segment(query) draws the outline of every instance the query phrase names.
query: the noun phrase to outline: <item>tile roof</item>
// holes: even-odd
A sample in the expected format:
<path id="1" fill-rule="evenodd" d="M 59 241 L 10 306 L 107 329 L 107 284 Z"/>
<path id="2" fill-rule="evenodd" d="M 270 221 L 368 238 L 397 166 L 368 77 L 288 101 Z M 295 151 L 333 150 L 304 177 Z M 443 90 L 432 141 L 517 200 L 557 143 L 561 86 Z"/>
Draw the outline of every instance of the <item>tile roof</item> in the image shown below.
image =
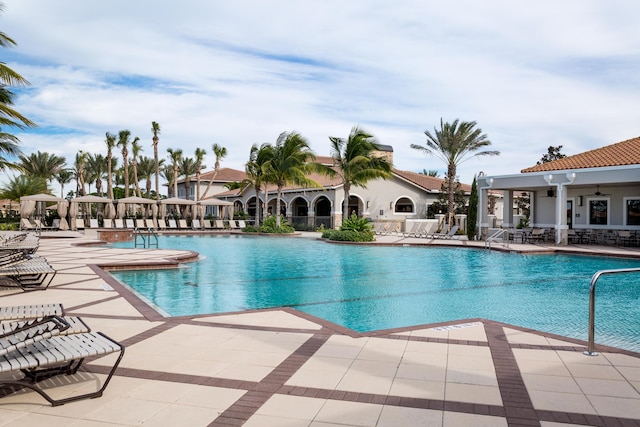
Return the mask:
<path id="1" fill-rule="evenodd" d="M 613 166 L 619 166 L 640 164 L 640 137 L 636 137 L 631 139 L 607 146 L 571 156 L 534 166 L 521 170 L 522 173 L 562 170 L 593 168 Z"/>
<path id="2" fill-rule="evenodd" d="M 228 182 L 241 181 L 246 178 L 246 172 L 229 168 L 220 168 L 217 174 L 215 174 L 215 170 L 209 171 L 201 174 L 200 177 L 201 181 L 208 181 L 214 178 L 214 182 Z M 191 182 L 195 182 L 196 178 L 194 174 L 191 178 Z M 179 180 L 178 179 L 178 184 L 184 182 L 184 178 Z"/>
<path id="3" fill-rule="evenodd" d="M 393 169 L 393 173 L 403 178 L 424 189 L 432 191 L 440 191 L 442 184 L 445 180 L 441 178 L 433 177 L 418 173 Z M 471 192 L 471 185 L 467 184 L 461 183 L 462 189 L 466 192 Z"/>

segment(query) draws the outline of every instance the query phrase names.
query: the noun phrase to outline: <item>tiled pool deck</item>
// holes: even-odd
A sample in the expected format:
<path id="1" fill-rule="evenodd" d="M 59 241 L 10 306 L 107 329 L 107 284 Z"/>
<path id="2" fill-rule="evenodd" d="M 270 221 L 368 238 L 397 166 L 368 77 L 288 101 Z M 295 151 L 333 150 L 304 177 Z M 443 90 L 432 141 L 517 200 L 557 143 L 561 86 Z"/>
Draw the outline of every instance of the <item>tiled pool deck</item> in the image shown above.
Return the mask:
<path id="1" fill-rule="evenodd" d="M 64 303 L 67 313 L 81 316 L 96 331 L 101 331 L 126 345 L 125 357 L 103 397 L 52 408 L 34 392 L 26 391 L 0 397 L 0 426 L 227 426 L 475 426 L 640 426 L 640 354 L 599 347 L 599 357 L 582 355 L 586 343 L 481 319 L 464 319 L 446 324 L 419 326 L 362 335 L 287 308 L 211 316 L 163 318 L 95 266 L 130 262 L 161 263 L 185 255 L 182 251 L 75 246 L 85 238 L 42 239 L 39 251 L 59 272 L 48 290 L 41 292 L 0 291 L 0 306 L 58 302 Z M 86 362 L 84 371 L 74 376 L 49 380 L 57 397 L 92 388 L 104 377 L 113 359 L 109 357 Z M 585 246 L 582 250 L 598 253 L 617 251 L 640 256 L 637 250 Z M 426 240 L 383 236 L 379 243 L 418 244 Z M 542 250 L 541 246 L 511 245 L 511 250 Z M 454 245 L 470 245 L 474 242 L 448 242 Z"/>

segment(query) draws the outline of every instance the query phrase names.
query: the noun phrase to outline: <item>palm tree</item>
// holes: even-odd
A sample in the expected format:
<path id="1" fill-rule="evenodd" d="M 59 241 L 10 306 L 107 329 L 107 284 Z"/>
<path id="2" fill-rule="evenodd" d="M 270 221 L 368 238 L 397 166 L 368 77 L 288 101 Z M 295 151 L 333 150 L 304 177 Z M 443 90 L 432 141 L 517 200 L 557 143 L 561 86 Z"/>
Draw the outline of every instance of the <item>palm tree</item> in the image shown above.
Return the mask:
<path id="1" fill-rule="evenodd" d="M 155 163 L 154 159 L 146 156 L 141 156 L 138 162 L 138 175 L 141 180 L 145 180 L 146 183 L 145 188 L 145 197 L 150 199 L 150 193 L 152 189 L 152 178 L 155 173 Z"/>
<path id="2" fill-rule="evenodd" d="M 7 199 L 15 201 L 19 201 L 22 196 L 44 193 L 48 195 L 49 191 L 46 181 L 39 177 L 27 175 L 18 175 L 17 177 L 9 178 L 8 182 L 0 189 L 0 198 Z"/>
<path id="3" fill-rule="evenodd" d="M 85 177 L 88 182 L 95 181 L 96 191 L 99 196 L 103 196 L 102 185 L 102 180 L 107 173 L 108 167 L 107 158 L 101 154 L 96 154 L 94 155 L 88 154 L 86 158 L 86 165 L 85 172 L 87 176 Z"/>
<path id="4" fill-rule="evenodd" d="M 182 158 L 182 149 L 175 149 L 168 148 L 167 151 L 169 153 L 169 157 L 172 163 L 171 164 L 173 175 L 172 181 L 173 183 L 173 197 L 177 197 L 178 192 L 177 189 L 177 184 L 179 168 L 179 164 Z"/>
<path id="5" fill-rule="evenodd" d="M 250 150 L 250 156 L 249 160 L 245 165 L 245 170 L 247 177 L 242 184 L 247 185 L 252 185 L 255 190 L 256 196 L 255 226 L 259 227 L 261 218 L 260 199 L 260 193 L 265 177 L 264 165 L 273 157 L 273 146 L 268 143 L 264 143 L 259 148 L 257 144 L 253 144 Z M 267 199 L 267 193 L 265 188 L 265 199 L 264 204 L 266 207 Z"/>
<path id="6" fill-rule="evenodd" d="M 123 160 L 124 184 L 124 192 L 125 198 L 129 196 L 129 172 L 128 153 L 129 155 L 128 147 L 130 135 L 130 130 L 122 130 L 119 132 L 119 136 L 117 144 L 121 149 L 122 156 Z"/>
<path id="7" fill-rule="evenodd" d="M 29 81 L 9 67 L 4 62 L 0 62 L 0 127 L 5 126 L 15 127 L 19 129 L 23 129 L 27 127 L 36 127 L 37 125 L 13 108 L 13 101 L 14 93 L 9 90 L 6 86 L 15 86 L 22 87 L 30 85 Z M 15 165 L 4 158 L 3 155 L 16 156 L 21 154 L 19 147 L 19 139 L 13 135 L 5 132 L 0 132 L 0 170 L 4 171 L 6 168 L 17 169 Z M 4 33 L 0 32 L 0 46 L 5 47 L 17 46 L 16 42 Z M 0 2 L 0 12 L 4 10 L 4 5 Z"/>
<path id="8" fill-rule="evenodd" d="M 159 172 L 160 164 L 158 156 L 158 146 L 159 140 L 158 136 L 161 130 L 160 125 L 156 122 L 152 120 L 152 129 L 153 137 L 152 141 L 153 141 L 154 154 L 155 176 L 155 180 L 156 200 L 160 200 L 159 185 L 159 177 L 160 173 Z"/>
<path id="9" fill-rule="evenodd" d="M 135 137 L 132 143 L 132 159 L 133 177 L 136 194 L 139 197 L 141 197 L 141 193 L 138 179 L 137 162 L 137 158 L 142 150 L 142 146 L 139 144 L 140 138 Z"/>
<path id="10" fill-rule="evenodd" d="M 343 220 L 349 217 L 348 209 L 350 192 L 352 186 L 365 188 L 369 181 L 381 178 L 386 179 L 391 177 L 391 165 L 386 159 L 375 154 L 379 149 L 373 136 L 356 126 L 351 131 L 347 139 L 336 137 L 329 137 L 331 144 L 331 155 L 334 161 L 335 172 L 341 179 L 344 191 L 343 210 Z"/>
<path id="11" fill-rule="evenodd" d="M 223 147 L 216 143 L 212 144 L 212 149 L 216 159 L 214 167 L 214 173 L 208 183 L 204 193 L 202 197 L 206 197 L 213 182 L 216 177 L 220 167 L 220 162 L 227 154 L 227 148 Z"/>
<path id="12" fill-rule="evenodd" d="M 292 183 L 299 185 L 311 187 L 320 187 L 320 184 L 307 177 L 307 173 L 313 169 L 313 165 L 309 162 L 315 160 L 315 155 L 311 150 L 306 139 L 296 132 L 284 132 L 279 136 L 275 146 L 273 148 L 273 156 L 265 163 L 266 181 L 277 185 L 276 216 L 276 227 L 280 227 L 281 222 L 280 215 L 282 190 L 287 184 Z"/>
<path id="13" fill-rule="evenodd" d="M 455 204 L 454 194 L 455 190 L 454 182 L 456 177 L 458 165 L 469 158 L 479 156 L 497 156 L 501 152 L 492 150 L 478 151 L 491 145 L 490 141 L 480 128 L 476 128 L 477 123 L 475 121 L 459 123 L 458 118 L 452 123 L 444 123 L 441 117 L 440 129 L 434 128 L 434 135 L 428 131 L 424 132 L 427 138 L 426 145 L 411 144 L 411 148 L 421 151 L 428 155 L 433 155 L 440 158 L 447 165 L 448 195 L 447 214 L 450 228 L 453 223 Z"/>
<path id="14" fill-rule="evenodd" d="M 200 199 L 200 179 L 201 171 L 206 167 L 203 163 L 204 157 L 206 154 L 206 150 L 200 148 L 196 148 L 195 153 L 196 181 L 197 185 L 196 192 L 196 200 L 199 201 Z"/>
<path id="15" fill-rule="evenodd" d="M 174 173 L 173 166 L 171 165 L 164 165 L 164 166 L 160 168 L 160 174 L 163 179 L 167 182 L 168 190 L 168 197 L 175 197 L 175 193 L 174 195 L 173 193 Z"/>
<path id="16" fill-rule="evenodd" d="M 428 170 L 427 169 L 423 169 L 423 171 L 418 173 L 423 175 L 436 178 L 439 177 L 439 171 L 437 170 L 432 169 Z"/>
<path id="17" fill-rule="evenodd" d="M 196 162 L 193 158 L 188 157 L 184 157 L 180 159 L 179 168 L 179 172 L 180 176 L 184 176 L 184 182 L 186 194 L 186 199 L 190 200 L 191 177 L 197 173 Z"/>
<path id="18" fill-rule="evenodd" d="M 23 172 L 33 176 L 36 176 L 44 179 L 47 181 L 53 181 L 57 173 L 58 173 L 66 167 L 66 161 L 64 157 L 59 156 L 45 152 L 38 151 L 37 153 L 32 153 L 28 156 L 20 155 L 18 165 Z"/>
<path id="19" fill-rule="evenodd" d="M 109 199 L 114 199 L 113 188 L 113 175 L 114 165 L 112 161 L 112 151 L 116 144 L 116 136 L 106 131 L 105 142 L 107 146 L 107 195 Z"/>
<path id="20" fill-rule="evenodd" d="M 80 150 L 76 155 L 74 167 L 75 178 L 77 183 L 76 192 L 77 195 L 82 196 L 86 195 L 85 190 L 85 169 L 87 154 Z"/>
<path id="21" fill-rule="evenodd" d="M 71 170 L 69 169 L 62 169 L 56 174 L 55 179 L 60 185 L 61 186 L 61 190 L 60 197 L 64 199 L 64 185 L 69 183 L 71 182 L 73 178 L 73 174 Z"/>

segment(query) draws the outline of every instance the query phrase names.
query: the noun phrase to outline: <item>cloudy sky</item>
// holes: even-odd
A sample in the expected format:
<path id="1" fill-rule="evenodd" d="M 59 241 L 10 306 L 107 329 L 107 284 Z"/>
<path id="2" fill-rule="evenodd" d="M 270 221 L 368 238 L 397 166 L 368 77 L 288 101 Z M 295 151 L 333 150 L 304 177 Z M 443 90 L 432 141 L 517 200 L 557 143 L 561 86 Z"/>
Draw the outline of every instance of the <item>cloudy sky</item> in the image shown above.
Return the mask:
<path id="1" fill-rule="evenodd" d="M 66 156 L 70 163 L 78 150 L 105 154 L 104 134 L 126 129 L 142 139 L 143 155 L 152 157 L 151 121 L 161 124 L 160 153 L 166 157 L 166 148 L 180 148 L 190 157 L 198 146 L 209 151 L 204 164 L 213 168 L 212 143 L 218 143 L 229 150 L 221 166 L 243 169 L 252 143 L 274 142 L 282 131 L 295 131 L 306 137 L 317 155 L 329 155 L 329 135 L 346 137 L 354 124 L 362 127 L 393 148 L 395 167 L 416 172 L 428 169 L 446 170 L 441 161 L 410 148 L 410 144 L 425 144 L 424 130 L 433 130 L 441 120 L 476 121 L 501 156 L 472 158 L 459 166 L 460 180 L 469 183 L 480 169 L 490 175 L 515 173 L 536 163 L 550 146 L 562 145 L 564 154 L 574 154 L 640 136 L 640 1 L 544 0 L 535 2 L 483 1 L 271 0 L 162 1 L 4 0 L 5 9 L 0 18 L 0 29 L 18 42 L 17 48 L 0 50 L 1 59 L 33 83 L 29 88 L 18 91 L 17 108 L 41 127 L 19 134 L 25 154 L 39 150 Z"/>

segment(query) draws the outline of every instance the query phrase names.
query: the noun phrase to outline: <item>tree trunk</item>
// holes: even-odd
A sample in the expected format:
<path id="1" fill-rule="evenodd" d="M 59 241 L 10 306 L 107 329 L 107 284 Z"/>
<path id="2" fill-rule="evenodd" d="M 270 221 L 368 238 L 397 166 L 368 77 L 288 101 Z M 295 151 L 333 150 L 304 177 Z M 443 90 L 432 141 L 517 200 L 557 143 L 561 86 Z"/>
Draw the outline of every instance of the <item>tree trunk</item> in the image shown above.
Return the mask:
<path id="1" fill-rule="evenodd" d="M 456 165 L 452 163 L 448 165 L 448 207 L 447 205 L 448 226 L 447 231 L 450 230 L 453 225 L 454 212 L 455 208 L 454 197 L 455 190 L 454 186 L 456 171 Z"/>
<path id="2" fill-rule="evenodd" d="M 280 215 L 281 203 L 281 191 L 282 187 L 278 186 L 277 190 L 276 211 L 276 227 L 280 229 L 281 221 Z"/>
<path id="3" fill-rule="evenodd" d="M 348 211 L 349 207 L 350 187 L 346 182 L 343 186 L 344 191 L 343 210 L 343 216 L 342 221 L 343 223 L 345 219 L 349 217 L 349 213 Z"/>

